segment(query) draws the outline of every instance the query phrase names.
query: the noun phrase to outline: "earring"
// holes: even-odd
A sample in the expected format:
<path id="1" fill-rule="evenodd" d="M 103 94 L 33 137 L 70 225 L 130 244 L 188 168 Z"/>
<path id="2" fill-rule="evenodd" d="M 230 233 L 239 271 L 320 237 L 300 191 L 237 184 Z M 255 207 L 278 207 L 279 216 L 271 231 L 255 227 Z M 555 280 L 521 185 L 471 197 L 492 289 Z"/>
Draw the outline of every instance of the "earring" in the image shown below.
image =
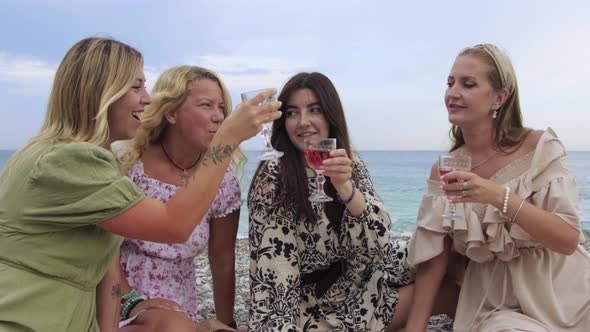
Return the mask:
<path id="1" fill-rule="evenodd" d="M 492 114 L 492 118 L 495 119 L 497 118 L 498 112 L 496 109 Z"/>

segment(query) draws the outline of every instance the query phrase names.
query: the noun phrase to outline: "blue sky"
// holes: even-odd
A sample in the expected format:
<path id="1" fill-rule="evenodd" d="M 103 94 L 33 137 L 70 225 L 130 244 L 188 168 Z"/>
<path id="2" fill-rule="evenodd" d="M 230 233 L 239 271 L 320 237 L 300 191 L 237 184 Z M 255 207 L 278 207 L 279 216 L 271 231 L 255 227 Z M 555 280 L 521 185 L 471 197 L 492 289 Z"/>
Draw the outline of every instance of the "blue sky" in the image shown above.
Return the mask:
<path id="1" fill-rule="evenodd" d="M 51 1 L 3 0 L 0 6 L 0 101 L 0 149 L 16 149 L 38 130 L 43 118 L 54 71 L 66 51 L 79 39 L 94 35 L 109 35 L 138 48 L 144 55 L 148 86 L 156 80 L 158 73 L 171 66 L 182 64 L 201 65 L 217 71 L 228 85 L 236 105 L 240 92 L 268 87 L 279 87 L 293 74 L 300 71 L 321 71 L 333 80 L 343 100 L 355 148 L 364 149 L 442 150 L 448 146 L 448 125 L 443 100 L 447 75 L 457 53 L 464 47 L 489 41 L 507 49 L 513 59 L 519 82 L 525 125 L 536 128 L 553 127 L 569 150 L 590 150 L 590 110 L 588 104 L 590 93 L 590 19 L 590 4 L 586 1 L 372 1 L 237 1 L 171 1 L 105 0 Z M 245 149 L 260 149 L 262 141 L 256 137 L 242 144 Z"/>

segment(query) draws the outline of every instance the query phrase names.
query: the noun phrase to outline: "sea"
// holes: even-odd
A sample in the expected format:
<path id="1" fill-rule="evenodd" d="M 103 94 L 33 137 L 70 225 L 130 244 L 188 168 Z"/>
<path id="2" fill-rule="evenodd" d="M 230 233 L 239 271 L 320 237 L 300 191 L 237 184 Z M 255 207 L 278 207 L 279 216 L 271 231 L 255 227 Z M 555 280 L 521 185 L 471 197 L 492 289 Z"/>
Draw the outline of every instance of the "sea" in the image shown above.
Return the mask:
<path id="1" fill-rule="evenodd" d="M 359 151 L 357 152 L 367 165 L 376 190 L 380 195 L 392 219 L 392 234 L 397 235 L 409 235 L 415 230 L 415 222 L 419 204 L 427 186 L 426 180 L 430 173 L 430 168 L 441 151 Z M 579 193 L 579 212 L 584 230 L 590 231 L 590 151 L 569 151 L 567 158 L 567 165 L 577 181 Z M 258 163 L 258 151 L 245 151 L 248 161 L 241 180 L 243 202 L 239 224 L 238 237 L 246 239 L 248 231 L 248 212 L 246 204 L 247 193 L 252 176 Z M 9 150 L 0 150 L 0 168 L 3 168 L 5 163 L 14 152 Z"/>

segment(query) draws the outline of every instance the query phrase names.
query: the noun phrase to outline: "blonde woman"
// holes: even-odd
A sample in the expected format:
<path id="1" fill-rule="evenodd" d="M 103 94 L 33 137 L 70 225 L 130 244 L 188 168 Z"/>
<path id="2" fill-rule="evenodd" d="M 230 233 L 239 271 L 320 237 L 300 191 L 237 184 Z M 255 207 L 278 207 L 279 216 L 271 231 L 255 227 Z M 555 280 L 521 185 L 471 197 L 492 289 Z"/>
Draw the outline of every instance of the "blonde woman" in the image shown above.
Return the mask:
<path id="1" fill-rule="evenodd" d="M 231 110 L 231 98 L 220 78 L 209 70 L 194 66 L 181 66 L 169 69 L 160 75 L 152 91 L 153 103 L 147 107 L 142 119 L 142 123 L 135 138 L 127 147 L 128 152 L 122 154 L 121 158 L 129 168 L 128 175 L 147 196 L 165 202 L 191 181 L 190 176 L 206 152 L 214 135 Z M 209 211 L 187 241 L 181 244 L 164 244 L 138 240 L 126 239 L 121 248 L 121 266 L 130 286 L 122 289 L 128 293 L 133 288 L 146 298 L 164 298 L 178 303 L 193 320 L 197 318 L 196 280 L 194 258 L 207 249 L 213 280 L 215 311 L 218 320 L 232 327 L 237 327 L 233 317 L 235 286 L 235 244 L 242 201 L 239 182 L 232 169 L 242 170 L 246 158 L 237 148 L 233 154 L 232 167 L 227 170 Z M 145 311 L 145 316 L 159 315 L 159 319 L 152 317 L 148 323 L 168 318 L 156 311 Z M 132 312 L 139 312 L 145 303 Z"/>
<path id="2" fill-rule="evenodd" d="M 96 289 L 122 241 L 121 236 L 163 242 L 184 242 L 206 214 L 229 165 L 234 150 L 240 142 L 256 134 L 264 123 L 280 116 L 280 112 L 272 112 L 281 104 L 273 103 L 258 108 L 255 104 L 275 91 L 268 91 L 249 103 L 245 103 L 228 117 L 212 139 L 210 146 L 191 178 L 200 181 L 191 181 L 166 203 L 146 197 L 122 172 L 109 148 L 112 142 L 132 138 L 140 124 L 139 115 L 152 100 L 144 88 L 143 61 L 141 54 L 130 46 L 108 38 L 87 38 L 76 43 L 67 53 L 57 69 L 45 120 L 40 131 L 10 160 L 0 176 L 0 295 L 0 331 L 100 331 L 96 317 L 109 312 L 96 312 Z M 102 283 L 100 288 L 112 290 L 112 298 L 119 300 L 120 285 Z M 109 330 L 114 323 L 102 329 Z"/>
<path id="3" fill-rule="evenodd" d="M 417 218 L 417 228 L 409 246 L 408 261 L 417 268 L 412 308 L 406 331 L 423 331 L 440 284 L 449 265 L 450 248 L 469 259 L 462 282 L 453 331 L 587 331 L 590 326 L 590 256 L 580 244 L 583 239 L 577 212 L 578 193 L 575 180 L 567 168 L 565 148 L 551 129 L 544 131 L 528 129 L 523 126 L 516 75 L 509 56 L 502 50 L 490 43 L 466 48 L 457 56 L 448 76 L 445 103 L 451 128 L 452 146 L 449 153 L 472 156 L 471 171 L 456 171 L 440 176 L 436 162 L 432 167 L 428 191 L 423 198 Z M 442 214 L 450 206 L 445 192 L 454 197 L 450 202 L 457 203 L 463 217 L 443 220 Z"/>

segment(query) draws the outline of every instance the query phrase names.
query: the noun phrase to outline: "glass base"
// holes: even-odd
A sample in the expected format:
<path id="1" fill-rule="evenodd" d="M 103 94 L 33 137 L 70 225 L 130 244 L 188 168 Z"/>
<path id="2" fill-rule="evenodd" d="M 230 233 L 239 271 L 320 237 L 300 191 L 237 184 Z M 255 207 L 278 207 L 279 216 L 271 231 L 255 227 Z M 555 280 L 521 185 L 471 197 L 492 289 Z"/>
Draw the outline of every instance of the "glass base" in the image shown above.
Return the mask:
<path id="1" fill-rule="evenodd" d="M 262 154 L 257 158 L 260 160 L 271 160 L 281 158 L 284 154 L 284 153 L 273 149 L 269 149 L 262 152 Z"/>
<path id="2" fill-rule="evenodd" d="M 447 212 L 441 215 L 444 219 L 448 219 L 452 220 L 456 219 L 460 217 L 462 217 L 464 216 L 456 212 L 454 213 Z"/>
<path id="3" fill-rule="evenodd" d="M 328 197 L 324 192 L 317 192 L 310 196 L 309 199 L 310 201 L 315 202 L 329 202 L 333 201 L 333 197 L 332 199 L 329 195 Z"/>

